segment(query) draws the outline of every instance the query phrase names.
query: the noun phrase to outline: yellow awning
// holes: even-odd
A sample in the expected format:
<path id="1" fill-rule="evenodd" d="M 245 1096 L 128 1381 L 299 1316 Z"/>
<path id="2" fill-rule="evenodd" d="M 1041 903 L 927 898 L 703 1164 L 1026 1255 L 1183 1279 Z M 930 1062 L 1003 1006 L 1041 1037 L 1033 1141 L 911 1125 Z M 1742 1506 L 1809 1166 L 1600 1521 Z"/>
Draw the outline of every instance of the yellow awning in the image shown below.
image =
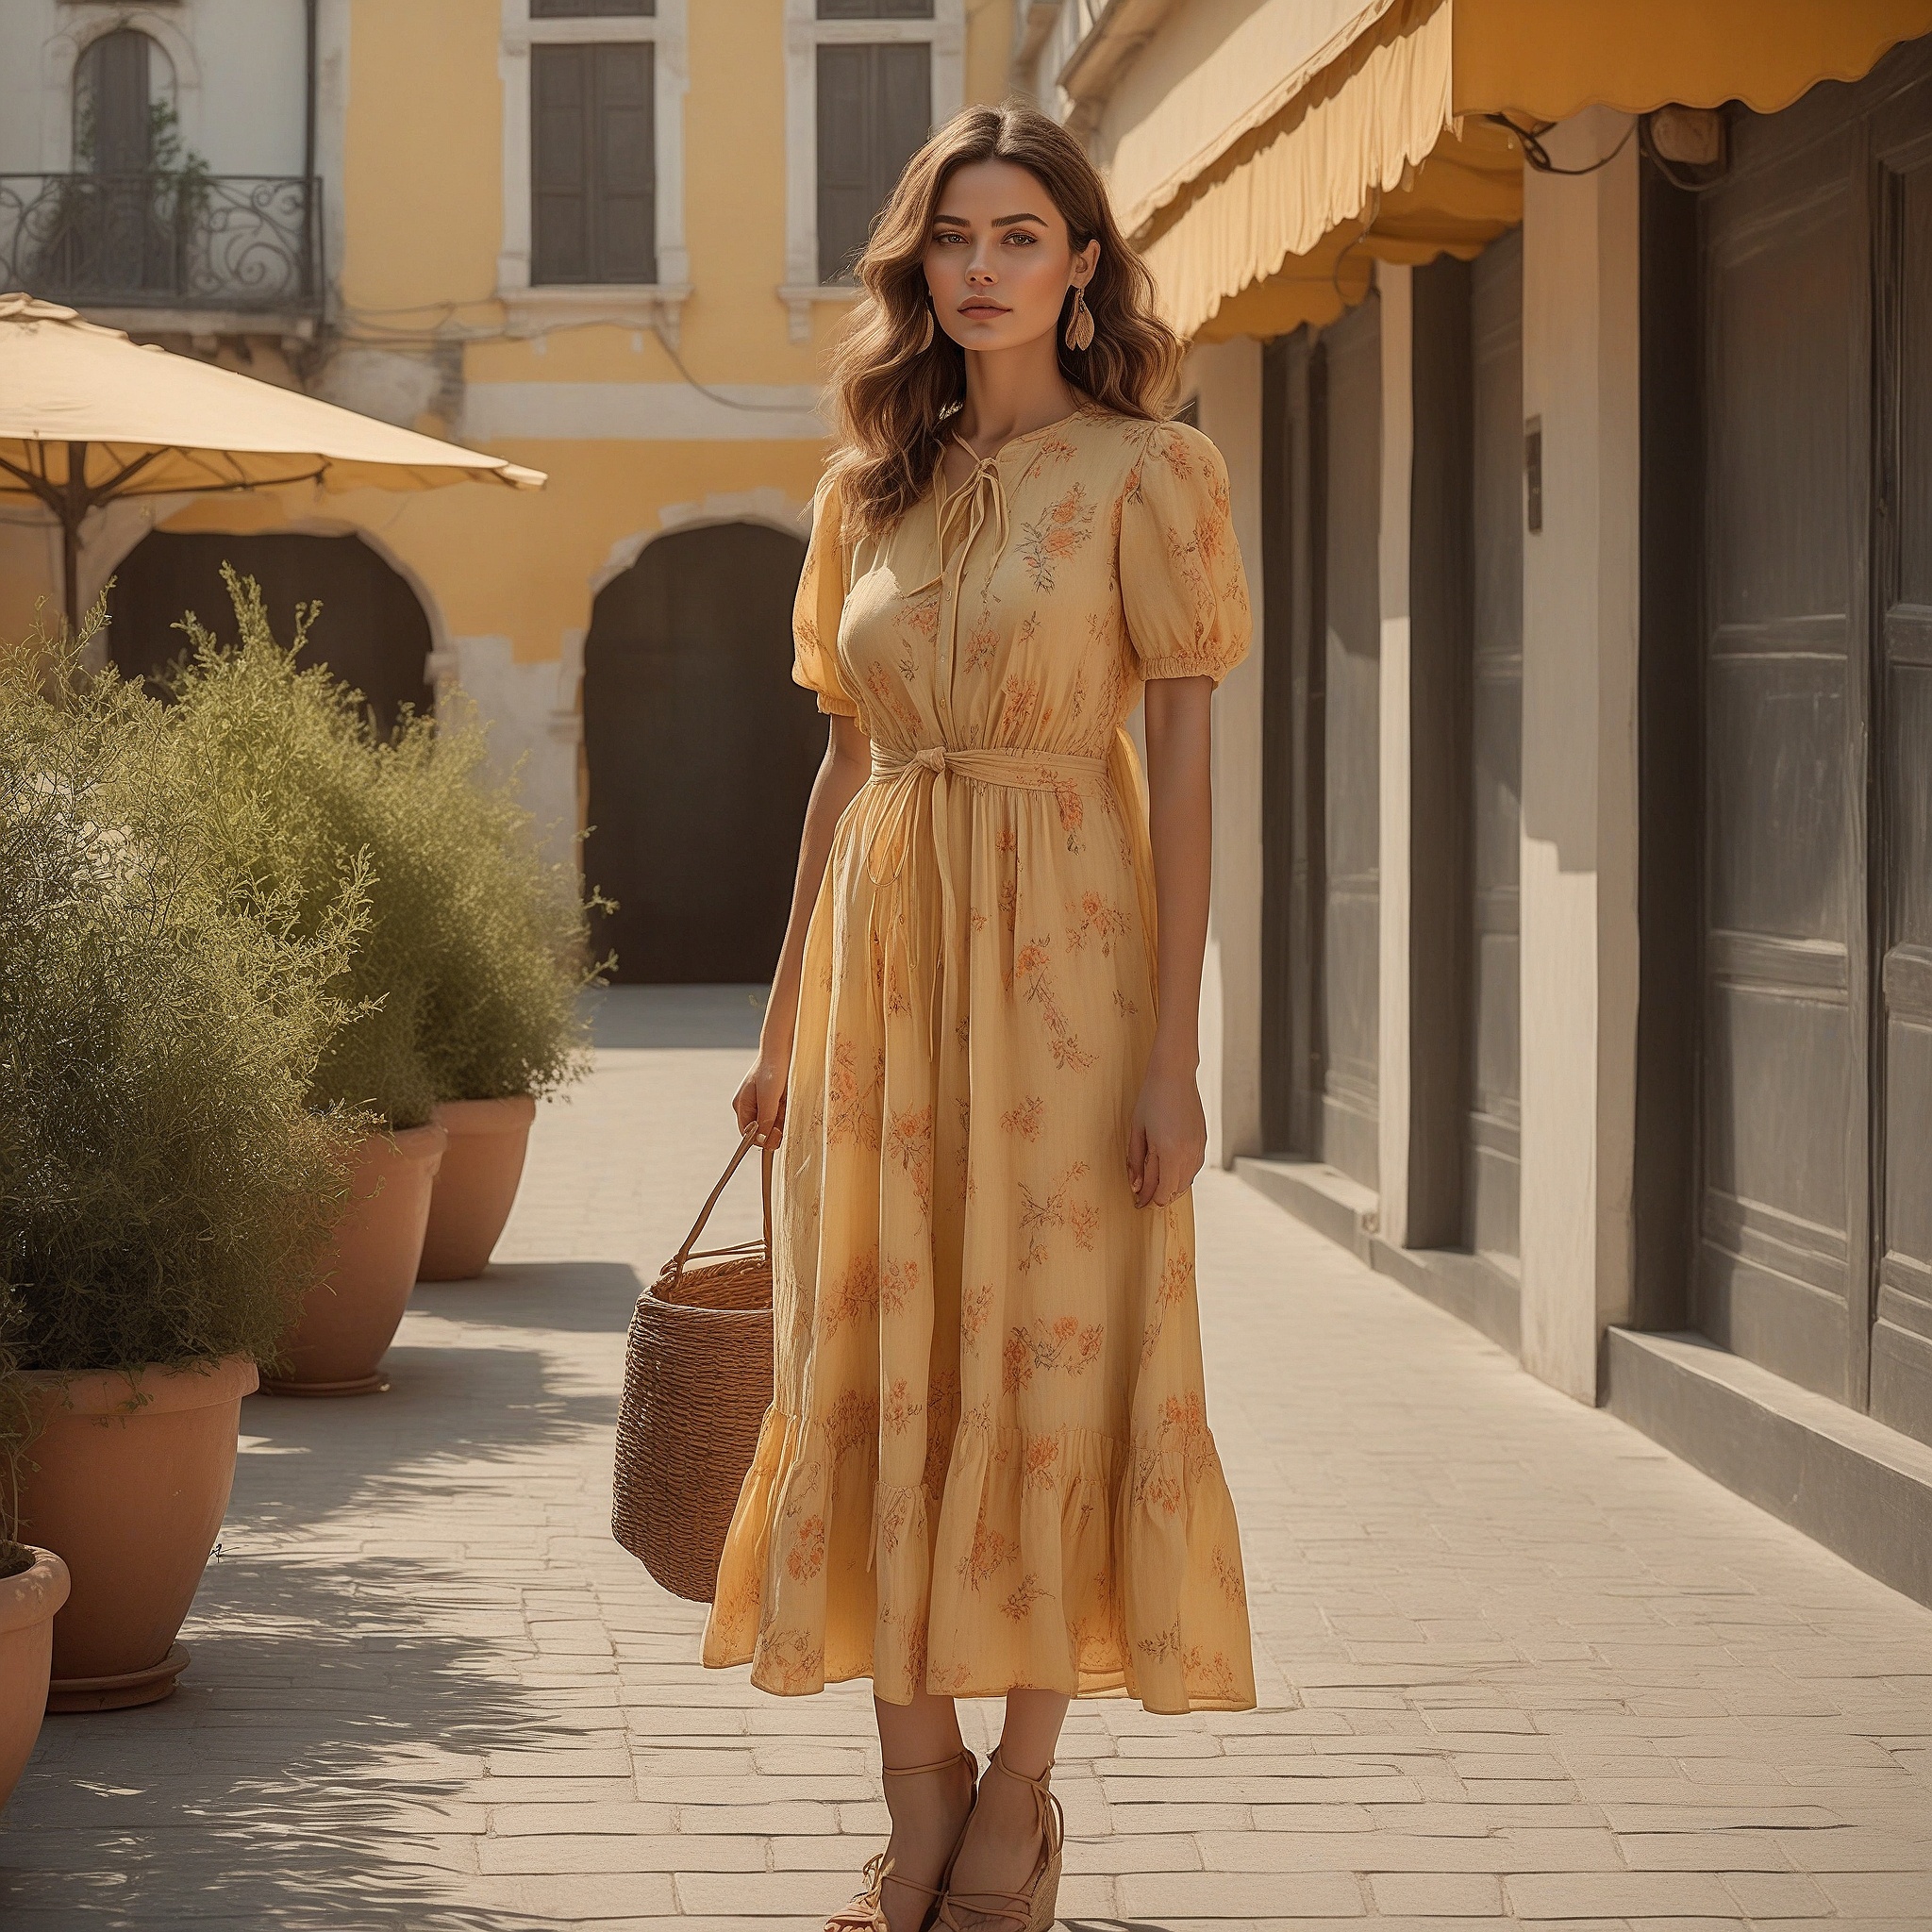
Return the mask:
<path id="1" fill-rule="evenodd" d="M 1638 113 L 1673 102 L 1709 107 L 1737 98 L 1764 112 L 1788 105 L 1818 80 L 1859 78 L 1895 43 L 1932 32 L 1932 0 L 1398 0 L 1360 11 L 1357 35 L 1274 114 L 1257 124 L 1251 81 L 1226 95 L 1225 139 L 1216 147 L 1199 133 L 1200 102 L 1190 102 L 1185 147 L 1215 156 L 1179 189 L 1145 167 L 1132 180 L 1135 211 L 1153 207 L 1137 230 L 1168 318 L 1184 335 L 1208 341 L 1330 320 L 1366 289 L 1365 257 L 1420 262 L 1444 252 L 1469 257 L 1521 218 L 1521 158 L 1508 134 L 1480 117 L 1494 112 L 1540 125 L 1595 104 Z M 1121 133 L 1116 149 L 1126 156 L 1172 151 Z"/>
<path id="2" fill-rule="evenodd" d="M 1763 113 L 1784 108 L 1820 80 L 1862 78 L 1893 44 L 1932 33 L 1932 0 L 1454 0 L 1454 104 L 1457 113 L 1491 111 L 1541 122 L 1558 121 L 1591 104 L 1641 113 L 1670 103 L 1711 108 L 1735 99 Z"/>
<path id="3" fill-rule="evenodd" d="M 1308 258 L 1333 228 L 1371 213 L 1371 203 L 1410 183 L 1411 172 L 1430 156 L 1452 119 L 1452 23 L 1448 0 L 1402 0 L 1374 23 L 1276 116 L 1240 139 L 1154 221 L 1142 245 L 1169 321 L 1185 336 L 1203 334 L 1227 298 L 1283 273 L 1293 259 L 1292 280 L 1307 281 Z"/>

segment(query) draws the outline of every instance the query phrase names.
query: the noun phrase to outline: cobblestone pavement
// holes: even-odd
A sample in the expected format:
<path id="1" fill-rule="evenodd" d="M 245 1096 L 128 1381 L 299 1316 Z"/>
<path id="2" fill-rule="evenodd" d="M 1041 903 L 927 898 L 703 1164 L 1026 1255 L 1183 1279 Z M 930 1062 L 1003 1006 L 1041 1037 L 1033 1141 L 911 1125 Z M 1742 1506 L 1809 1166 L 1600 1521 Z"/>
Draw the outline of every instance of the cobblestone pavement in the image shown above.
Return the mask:
<path id="1" fill-rule="evenodd" d="M 1246 1530 L 1264 1707 L 1242 1715 L 1153 1720 L 1122 1699 L 1075 1707 L 1058 1781 L 1073 1829 L 1062 1912 L 1084 1925 L 1541 1924 L 1574 1932 L 1856 1922 L 1867 1931 L 1932 1927 L 1932 1618 L 1625 1430 L 1539 1385 L 1486 1342 L 1214 1173 L 1198 1189 L 1211 1409 Z M 863 1686 L 782 1702 L 693 1663 L 700 1610 L 663 1595 L 606 1535 L 610 1435 L 628 1305 L 678 1237 L 733 1141 L 725 1108 L 756 1017 L 741 990 L 611 995 L 594 1080 L 542 1118 L 504 1261 L 480 1284 L 421 1289 L 391 1357 L 392 1393 L 338 1404 L 250 1399 L 231 1517 L 187 1632 L 194 1661 L 175 1698 L 147 1711 L 53 1719 L 0 1832 L 0 1923 L 12 1929 L 174 1925 L 500 1932 L 560 1926 L 808 1926 L 842 1899 L 882 1828 Z M 973 1707 L 968 1737 L 984 1747 L 992 1713 Z M 726 1233 L 754 1225 L 749 1186 Z"/>

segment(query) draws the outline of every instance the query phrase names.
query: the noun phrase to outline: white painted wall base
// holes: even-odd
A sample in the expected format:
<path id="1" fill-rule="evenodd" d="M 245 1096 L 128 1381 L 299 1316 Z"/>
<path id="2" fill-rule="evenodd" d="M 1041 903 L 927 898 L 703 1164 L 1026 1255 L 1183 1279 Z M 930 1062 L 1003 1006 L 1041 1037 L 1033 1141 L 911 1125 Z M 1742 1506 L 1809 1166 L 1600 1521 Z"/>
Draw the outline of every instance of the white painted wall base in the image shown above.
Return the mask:
<path id="1" fill-rule="evenodd" d="M 1570 178 L 1524 171 L 1524 408 L 1541 423 L 1543 529 L 1524 539 L 1521 898 L 1522 1153 L 1522 1346 L 1525 1367 L 1582 1401 L 1597 1400 L 1603 1331 L 1631 1309 L 1637 963 L 1638 275 L 1637 157 L 1634 142 L 1607 167 Z M 1591 108 L 1542 137 L 1558 165 L 1583 167 L 1609 153 L 1628 130 L 1627 116 Z"/>
<path id="2" fill-rule="evenodd" d="M 500 778 L 516 772 L 521 801 L 533 815 L 545 852 L 556 860 L 571 857 L 578 823 L 577 773 L 582 726 L 579 704 L 583 634 L 571 632 L 559 660 L 517 663 L 508 637 L 490 635 L 457 636 L 430 660 L 441 709 L 450 705 L 452 684 L 470 698 L 489 728 L 490 768 Z"/>

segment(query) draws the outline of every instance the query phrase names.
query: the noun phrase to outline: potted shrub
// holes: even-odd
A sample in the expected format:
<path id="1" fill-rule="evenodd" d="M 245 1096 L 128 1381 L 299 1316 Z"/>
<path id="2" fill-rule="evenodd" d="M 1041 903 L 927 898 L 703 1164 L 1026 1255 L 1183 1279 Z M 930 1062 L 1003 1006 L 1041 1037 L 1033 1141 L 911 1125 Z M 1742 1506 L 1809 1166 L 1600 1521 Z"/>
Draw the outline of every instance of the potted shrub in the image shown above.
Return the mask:
<path id="1" fill-rule="evenodd" d="M 350 1014 L 318 1058 L 308 1095 L 311 1108 L 354 1113 L 363 1124 L 347 1168 L 347 1202 L 276 1363 L 261 1384 L 271 1393 L 331 1396 L 373 1392 L 388 1386 L 379 1366 L 402 1319 L 422 1251 L 432 1183 L 449 1137 L 431 1113 L 440 1094 L 421 1040 L 435 971 L 446 856 L 420 777 L 435 729 L 430 720 L 406 716 L 392 740 L 379 736 L 358 694 L 321 666 L 296 667 L 312 608 L 298 608 L 294 640 L 286 649 L 274 639 L 257 585 L 227 573 L 240 642 L 226 647 L 192 618 L 184 625 L 192 651 L 171 678 L 171 728 L 207 790 L 235 868 L 286 896 L 299 931 L 319 931 L 343 864 L 354 858 L 363 896 L 358 933 L 329 990 Z"/>
<path id="2" fill-rule="evenodd" d="M 58 1556 L 49 1551 L 0 1539 L 0 1807 L 4 1807 L 30 1756 L 45 1712 L 50 1679 L 53 1620 L 69 1594 L 68 1572 Z"/>
<path id="3" fill-rule="evenodd" d="M 274 1348 L 339 1208 L 351 1122 L 308 1104 L 316 1065 L 345 1014 L 328 989 L 348 958 L 360 914 L 360 876 L 344 859 L 306 921 L 278 888 L 238 873 L 158 705 L 112 675 L 81 681 L 70 656 L 42 692 L 43 644 L 37 639 L 0 666 L 0 1339 L 17 1366 L 1 1379 L 0 1446 L 20 1474 L 0 1529 L 59 1555 L 72 1588 L 53 1624 L 49 1709 L 111 1707 L 166 1696 L 187 1655 L 175 1643 L 225 1511 L 234 1467 L 240 1403 Z"/>
<path id="4" fill-rule="evenodd" d="M 579 994 L 598 974 L 589 962 L 589 922 L 573 859 L 546 860 L 513 783 L 491 777 L 484 733 L 471 707 L 451 705 L 434 736 L 405 737 L 397 748 L 421 793 L 440 851 L 437 869 L 445 885 L 439 906 L 434 970 L 422 1010 L 420 1042 L 440 1099 L 435 1114 L 451 1138 L 434 1186 L 419 1280 L 464 1280 L 483 1274 L 513 1206 L 537 1101 L 582 1074 L 589 1030 Z"/>

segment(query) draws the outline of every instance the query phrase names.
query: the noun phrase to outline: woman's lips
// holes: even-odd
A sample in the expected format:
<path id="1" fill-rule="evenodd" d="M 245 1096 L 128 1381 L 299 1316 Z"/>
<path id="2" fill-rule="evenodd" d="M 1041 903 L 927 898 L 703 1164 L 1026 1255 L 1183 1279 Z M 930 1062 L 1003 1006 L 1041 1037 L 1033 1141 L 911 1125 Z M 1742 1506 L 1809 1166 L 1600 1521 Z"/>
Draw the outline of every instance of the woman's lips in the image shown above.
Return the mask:
<path id="1" fill-rule="evenodd" d="M 958 312 L 970 317 L 988 317 L 1003 315 L 1011 311 L 1001 305 L 982 301 L 961 304 Z"/>

